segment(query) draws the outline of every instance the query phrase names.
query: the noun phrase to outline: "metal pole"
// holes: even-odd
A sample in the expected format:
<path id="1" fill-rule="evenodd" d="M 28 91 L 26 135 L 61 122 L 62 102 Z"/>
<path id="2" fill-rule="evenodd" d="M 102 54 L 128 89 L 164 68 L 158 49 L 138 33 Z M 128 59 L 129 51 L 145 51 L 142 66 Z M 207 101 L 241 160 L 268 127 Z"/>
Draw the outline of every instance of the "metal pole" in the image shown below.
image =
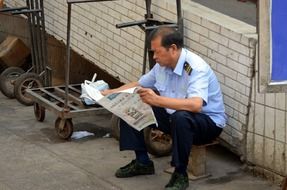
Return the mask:
<path id="1" fill-rule="evenodd" d="M 146 16 L 145 14 L 146 20 L 148 18 L 152 18 L 151 9 L 151 0 L 146 0 Z"/>
<path id="2" fill-rule="evenodd" d="M 43 55 L 42 40 L 41 29 L 40 16 L 40 12 L 35 12 L 36 25 L 36 29 L 37 41 L 36 41 L 38 49 L 39 56 L 39 60 L 36 64 L 37 72 L 36 72 L 38 75 L 44 70 L 43 65 Z M 35 0 L 35 8 L 38 9 L 39 9 L 39 3 L 38 1 L 40 0 Z"/>
<path id="3" fill-rule="evenodd" d="M 37 42 L 38 38 L 37 40 L 37 34 L 35 30 L 36 29 L 35 16 L 35 12 L 33 12 L 31 13 L 31 17 L 32 25 L 31 23 L 32 33 L 33 35 L 32 40 L 34 44 L 35 57 L 35 61 L 33 63 L 33 71 L 36 73 L 38 73 L 38 70 L 37 65 L 39 61 L 39 50 L 38 52 L 39 48 Z M 34 10 L 34 4 L 33 0 L 31 0 L 30 3 L 30 10 Z"/>
<path id="4" fill-rule="evenodd" d="M 66 110 L 70 109 L 68 107 L 68 92 L 69 80 L 70 64 L 71 59 L 70 50 L 70 37 L 71 21 L 71 3 L 68 3 L 68 7 L 67 30 L 67 54 L 65 70 L 66 71 L 65 76 L 65 102 L 64 109 Z"/>
<path id="5" fill-rule="evenodd" d="M 181 4 L 181 0 L 177 0 L 176 2 L 177 6 L 177 21 L 178 29 L 181 33 L 183 37 L 184 34 L 182 33 L 184 32 L 183 29 L 183 22 L 182 11 Z"/>
<path id="6" fill-rule="evenodd" d="M 45 70 L 44 79 L 44 86 L 50 86 L 52 81 L 51 80 L 51 69 L 52 68 L 48 67 L 47 47 L 47 41 L 45 28 L 45 24 L 44 7 L 43 0 L 40 0 L 41 14 L 41 24 L 42 28 L 41 32 L 42 40 L 43 58 L 43 66 Z"/>
<path id="7" fill-rule="evenodd" d="M 27 13 L 28 21 L 29 28 L 30 34 L 31 51 L 32 67 L 33 67 L 36 60 L 35 53 L 35 48 L 34 39 L 32 25 L 32 16 L 31 14 L 33 13 Z M 31 6 L 29 0 L 26 0 L 26 4 L 28 9 L 31 9 Z"/>

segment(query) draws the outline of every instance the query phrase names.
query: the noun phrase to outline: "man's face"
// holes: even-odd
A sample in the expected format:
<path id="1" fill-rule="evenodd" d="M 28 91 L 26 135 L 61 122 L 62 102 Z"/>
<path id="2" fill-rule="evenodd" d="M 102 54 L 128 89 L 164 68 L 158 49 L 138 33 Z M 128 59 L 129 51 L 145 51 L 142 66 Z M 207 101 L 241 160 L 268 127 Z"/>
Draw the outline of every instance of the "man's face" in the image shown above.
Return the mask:
<path id="1" fill-rule="evenodd" d="M 173 61 L 173 56 L 172 58 L 173 53 L 173 49 L 171 48 L 166 48 L 161 45 L 161 37 L 157 37 L 151 41 L 151 51 L 153 51 L 154 55 L 153 54 L 153 59 L 161 66 L 172 67 Z"/>

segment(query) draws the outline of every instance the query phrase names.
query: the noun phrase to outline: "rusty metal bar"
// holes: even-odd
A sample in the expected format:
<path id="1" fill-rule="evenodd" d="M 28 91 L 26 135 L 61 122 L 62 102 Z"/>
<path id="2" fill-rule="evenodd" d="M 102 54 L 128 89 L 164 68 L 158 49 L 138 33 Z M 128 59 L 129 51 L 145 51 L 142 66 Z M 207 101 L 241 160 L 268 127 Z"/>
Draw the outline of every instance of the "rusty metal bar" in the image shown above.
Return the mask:
<path id="1" fill-rule="evenodd" d="M 70 3 L 68 3 L 68 7 L 67 24 L 67 48 L 66 57 L 65 74 L 65 92 L 66 96 L 64 110 L 67 110 L 68 112 L 69 108 L 67 107 L 68 101 L 68 89 L 69 83 L 70 65 L 71 60 L 70 47 L 70 41 L 71 19 L 71 9 L 72 4 Z"/>

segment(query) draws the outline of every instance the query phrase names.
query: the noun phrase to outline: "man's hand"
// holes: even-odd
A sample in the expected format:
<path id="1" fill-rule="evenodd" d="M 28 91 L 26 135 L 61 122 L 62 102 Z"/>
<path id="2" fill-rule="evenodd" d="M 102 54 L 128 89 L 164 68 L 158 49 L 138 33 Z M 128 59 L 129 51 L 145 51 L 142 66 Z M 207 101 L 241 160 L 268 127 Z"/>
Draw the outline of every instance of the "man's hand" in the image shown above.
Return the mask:
<path id="1" fill-rule="evenodd" d="M 146 103 L 150 105 L 154 105 L 153 106 L 156 104 L 156 100 L 158 97 L 158 96 L 152 89 L 148 88 L 139 88 L 139 90 L 137 92 L 144 103 Z"/>

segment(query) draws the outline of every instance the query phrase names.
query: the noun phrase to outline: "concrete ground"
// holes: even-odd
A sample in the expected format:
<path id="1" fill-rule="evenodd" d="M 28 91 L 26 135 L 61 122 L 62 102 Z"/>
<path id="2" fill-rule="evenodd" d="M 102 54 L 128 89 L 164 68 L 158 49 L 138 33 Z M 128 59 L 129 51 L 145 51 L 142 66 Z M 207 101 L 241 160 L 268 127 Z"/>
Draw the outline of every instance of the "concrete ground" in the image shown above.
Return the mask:
<path id="1" fill-rule="evenodd" d="M 248 1 L 244 2 L 236 0 L 190 0 L 192 1 L 200 4 L 222 13 L 247 23 L 251 25 L 256 26 L 256 4 L 253 2 Z"/>
<path id="2" fill-rule="evenodd" d="M 169 179 L 170 175 L 164 172 L 164 169 L 168 168 L 170 157 L 154 158 L 156 170 L 156 174 L 149 176 L 140 176 L 127 179 L 119 179 L 114 177 L 114 173 L 117 168 L 129 162 L 134 156 L 132 152 L 119 152 L 118 147 L 118 142 L 112 138 L 104 138 L 105 135 L 110 132 L 110 115 L 99 115 L 91 117 L 73 118 L 75 131 L 89 131 L 96 135 L 76 140 L 64 141 L 59 139 L 54 132 L 54 127 L 55 115 L 50 112 L 46 112 L 46 118 L 43 123 L 37 122 L 34 117 L 33 107 L 27 107 L 20 104 L 14 99 L 8 99 L 0 93 L 0 148 L 1 152 L 0 161 L 0 190 L 97 190 L 115 190 L 119 189 L 128 190 L 157 190 L 162 189 Z M 212 177 L 197 181 L 191 181 L 189 190 L 279 190 L 279 187 L 271 184 L 265 180 L 251 175 L 242 170 L 243 166 L 240 162 L 238 158 L 219 146 L 216 146 L 208 150 L 208 170 L 212 175 Z"/>

